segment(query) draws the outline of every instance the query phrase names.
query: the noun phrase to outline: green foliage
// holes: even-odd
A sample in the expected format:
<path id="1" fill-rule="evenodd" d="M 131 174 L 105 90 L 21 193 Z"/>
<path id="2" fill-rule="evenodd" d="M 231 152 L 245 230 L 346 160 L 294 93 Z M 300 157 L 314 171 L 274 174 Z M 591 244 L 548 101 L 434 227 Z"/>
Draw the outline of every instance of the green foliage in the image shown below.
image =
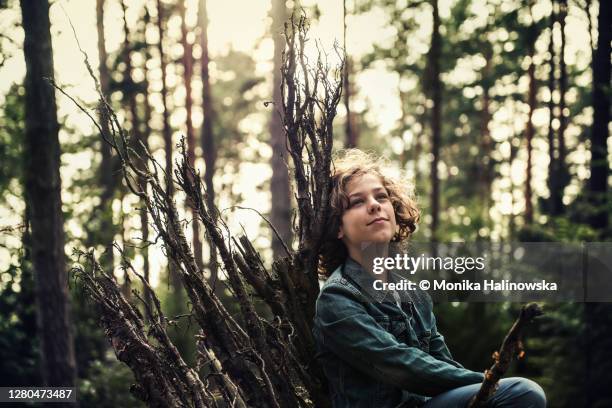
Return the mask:
<path id="1" fill-rule="evenodd" d="M 455 360 L 468 368 L 481 372 L 492 364 L 491 353 L 498 349 L 507 331 L 516 317 L 511 311 L 508 304 L 476 303 L 456 303 L 445 303 L 436 305 L 435 312 L 439 331 L 445 336 L 445 340 Z M 479 335 L 473 335 L 476 331 Z"/>
<path id="2" fill-rule="evenodd" d="M 34 299 L 34 286 L 31 263 L 21 256 L 18 264 L 11 264 L 7 270 L 0 272 L 0 362 L 0 385 L 5 386 L 28 386 L 39 384 L 41 380 L 38 367 L 39 359 L 39 344 L 36 335 L 36 311 Z"/>
<path id="3" fill-rule="evenodd" d="M 530 328 L 525 344 L 527 351 L 525 365 L 529 366 L 522 370 L 539 383 L 546 390 L 549 407 L 574 407 L 585 406 L 585 395 L 582 380 L 585 375 L 584 352 L 585 347 L 583 305 L 571 303 L 545 305 L 545 315 L 538 320 L 538 324 Z"/>
<path id="4" fill-rule="evenodd" d="M 23 86 L 15 84 L 13 84 L 6 96 L 0 119 L 0 191 L 2 191 L 2 195 L 0 195 L 0 204 L 6 204 L 6 195 L 10 189 L 11 183 L 15 181 L 21 180 L 23 172 L 21 161 L 21 149 L 23 142 L 25 128 L 24 123 L 25 114 L 24 109 L 25 99 Z"/>
<path id="5" fill-rule="evenodd" d="M 107 355 L 110 347 L 102 329 L 98 325 L 98 316 L 91 304 L 85 297 L 78 281 L 71 280 L 71 286 L 70 290 L 75 344 L 79 346 L 75 348 L 75 356 L 77 363 L 78 377 L 88 379 L 88 373 L 92 364 L 112 363 L 112 359 L 107 362 Z M 96 386 L 95 380 L 91 379 L 89 380 Z"/>
<path id="6" fill-rule="evenodd" d="M 128 384 L 134 384 L 135 380 L 131 371 L 126 365 L 118 361 L 113 357 L 104 362 L 97 360 L 93 361 L 85 374 L 79 382 L 78 386 L 79 402 L 81 406 L 101 408 L 130 407 L 138 408 L 145 407 L 144 403 L 133 396 L 129 391 Z"/>
<path id="7" fill-rule="evenodd" d="M 198 333 L 199 327 L 193 316 L 190 315 L 190 305 L 185 291 L 182 286 L 178 289 L 169 283 L 166 268 L 166 273 L 156 290 L 156 294 L 160 300 L 162 306 L 163 312 L 170 323 L 167 330 L 169 335 L 182 357 L 189 365 L 194 366 L 196 360 L 195 337 Z"/>

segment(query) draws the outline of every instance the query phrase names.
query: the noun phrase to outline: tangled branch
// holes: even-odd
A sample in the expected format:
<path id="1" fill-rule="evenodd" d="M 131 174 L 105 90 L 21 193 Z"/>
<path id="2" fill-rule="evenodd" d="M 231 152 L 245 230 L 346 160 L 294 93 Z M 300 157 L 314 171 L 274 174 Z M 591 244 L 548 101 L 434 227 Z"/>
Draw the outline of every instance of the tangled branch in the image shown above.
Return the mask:
<path id="1" fill-rule="evenodd" d="M 169 321 L 162 313 L 159 300 L 150 286 L 122 253 L 125 273 L 134 275 L 140 280 L 150 301 L 133 292 L 146 316 L 146 321 L 135 304 L 124 297 L 111 271 L 103 271 L 92 251 L 75 253 L 81 263 L 72 270 L 99 313 L 100 322 L 118 358 L 133 370 L 137 383 L 133 388 L 134 393 L 151 407 L 176 406 L 215 407 L 221 405 L 243 407 L 329 407 L 330 402 L 322 380 L 322 371 L 314 359 L 314 342 L 311 332 L 315 301 L 318 294 L 317 260 L 323 229 L 327 222 L 333 122 L 340 99 L 342 65 L 331 69 L 320 50 L 315 66 L 311 66 L 306 55 L 308 24 L 304 15 L 292 18 L 285 26 L 287 47 L 283 55 L 282 79 L 283 95 L 282 117 L 297 188 L 298 220 L 296 234 L 299 238 L 298 252 L 286 247 L 287 256 L 274 262 L 271 271 L 266 268 L 258 253 L 246 236 L 233 237 L 217 209 L 206 198 L 207 193 L 199 174 L 188 162 L 184 138 L 179 145 L 180 157 L 172 174 L 168 174 L 165 169 L 142 144 L 134 146 L 118 117 L 102 93 L 85 55 L 85 62 L 99 92 L 99 117 L 108 126 L 102 126 L 91 113 L 58 86 L 54 85 L 88 115 L 120 161 L 123 181 L 131 193 L 138 197 L 154 229 L 188 296 L 194 318 L 201 330 L 194 340 L 198 356 L 197 368 L 191 368 L 182 359 L 166 331 Z M 180 217 L 173 191 L 183 192 L 198 216 L 192 221 L 200 223 L 222 262 L 222 269 L 240 310 L 239 318 L 230 314 L 215 293 L 203 270 L 196 262 L 185 233 L 186 223 Z M 263 300 L 273 318 L 270 322 L 258 314 L 253 302 L 253 296 Z"/>

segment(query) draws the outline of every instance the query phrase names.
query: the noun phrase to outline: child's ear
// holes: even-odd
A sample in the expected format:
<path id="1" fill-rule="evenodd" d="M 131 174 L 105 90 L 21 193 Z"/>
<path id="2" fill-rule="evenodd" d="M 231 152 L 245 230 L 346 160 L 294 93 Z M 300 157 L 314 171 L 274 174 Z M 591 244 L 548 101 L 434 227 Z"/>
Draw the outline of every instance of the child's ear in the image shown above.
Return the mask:
<path id="1" fill-rule="evenodd" d="M 341 225 L 339 228 L 339 230 L 337 236 L 338 239 L 342 239 L 344 235 L 343 229 Z"/>

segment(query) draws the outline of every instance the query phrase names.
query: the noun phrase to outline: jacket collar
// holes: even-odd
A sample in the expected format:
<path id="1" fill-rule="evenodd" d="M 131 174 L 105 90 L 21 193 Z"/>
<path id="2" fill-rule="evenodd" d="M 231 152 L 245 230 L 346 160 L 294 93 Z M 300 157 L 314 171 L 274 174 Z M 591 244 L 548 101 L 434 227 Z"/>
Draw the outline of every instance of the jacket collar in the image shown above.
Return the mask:
<path id="1" fill-rule="evenodd" d="M 344 264 L 344 274 L 350 278 L 355 284 L 359 286 L 359 290 L 373 298 L 375 301 L 380 303 L 386 299 L 394 303 L 394 299 L 390 290 L 375 290 L 373 284 L 377 278 L 371 273 L 367 271 L 358 263 L 350 257 L 347 258 Z M 390 270 L 388 276 L 390 282 L 398 282 L 402 279 L 397 274 Z M 405 292 L 405 291 L 397 291 L 403 304 L 411 301 Z"/>

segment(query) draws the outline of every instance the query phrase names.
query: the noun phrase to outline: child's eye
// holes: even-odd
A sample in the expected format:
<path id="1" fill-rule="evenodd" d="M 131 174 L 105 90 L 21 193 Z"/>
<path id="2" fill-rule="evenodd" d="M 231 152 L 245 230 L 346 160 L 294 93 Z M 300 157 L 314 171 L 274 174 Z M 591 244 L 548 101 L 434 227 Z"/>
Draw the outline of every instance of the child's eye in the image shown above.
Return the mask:
<path id="1" fill-rule="evenodd" d="M 380 194 L 379 194 L 375 197 L 379 200 L 383 201 L 389 199 L 389 198 L 388 194 L 384 193 Z"/>
<path id="2" fill-rule="evenodd" d="M 359 198 L 360 199 L 355 199 L 351 201 L 350 200 L 349 207 L 353 207 L 362 203 L 363 203 L 363 199 Z"/>

